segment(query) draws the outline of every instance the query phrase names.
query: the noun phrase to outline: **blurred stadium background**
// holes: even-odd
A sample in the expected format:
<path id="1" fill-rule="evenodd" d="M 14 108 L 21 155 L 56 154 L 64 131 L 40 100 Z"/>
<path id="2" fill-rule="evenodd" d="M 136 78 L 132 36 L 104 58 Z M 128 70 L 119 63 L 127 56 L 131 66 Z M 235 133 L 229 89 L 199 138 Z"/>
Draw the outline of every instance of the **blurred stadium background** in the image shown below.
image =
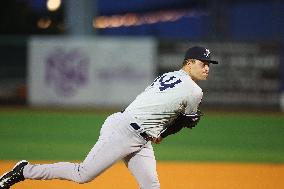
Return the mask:
<path id="1" fill-rule="evenodd" d="M 208 108 L 251 109 L 263 111 L 269 110 L 278 111 L 283 110 L 284 73 L 283 52 L 283 41 L 284 25 L 283 21 L 284 7 L 283 2 L 278 0 L 268 1 L 260 0 L 244 1 L 240 0 L 232 1 L 158 0 L 154 1 L 146 0 L 142 1 L 88 0 L 81 1 L 71 0 L 67 1 L 53 0 L 13 0 L 2 3 L 1 10 L 0 47 L 1 51 L 0 88 L 0 105 L 17 105 L 30 106 L 43 105 L 48 106 L 77 104 L 90 105 L 93 107 L 121 107 L 127 105 L 144 86 L 160 73 L 178 68 L 182 60 L 184 51 L 193 44 L 202 44 L 211 48 L 215 57 L 222 63 L 213 69 L 209 82 L 201 84 L 205 92 L 203 106 Z M 113 96 L 114 91 L 118 93 L 115 98 L 108 103 L 102 100 L 107 99 L 105 95 Z M 125 94 L 125 86 L 129 86 L 127 82 L 133 81 L 133 90 L 127 90 L 129 94 Z M 121 88 L 111 82 L 115 79 L 121 83 Z M 101 88 L 92 94 L 90 90 L 97 90 L 97 86 Z M 68 80 L 69 84 L 62 85 L 63 81 Z M 65 100 L 61 103 L 63 95 Z M 38 101 L 42 96 L 46 97 Z"/>
<path id="2" fill-rule="evenodd" d="M 178 69 L 181 64 L 186 49 L 193 45 L 203 45 L 210 48 L 215 59 L 219 60 L 220 64 L 212 67 L 209 80 L 200 84 L 205 92 L 201 108 L 206 114 L 198 127 L 191 131 L 185 132 L 172 137 L 161 145 L 155 146 L 157 161 L 214 162 L 236 162 L 269 164 L 273 163 L 281 166 L 283 176 L 284 147 L 284 2 L 280 0 L 226 0 L 84 0 L 11 0 L 1 2 L 0 53 L 0 160 L 30 159 L 35 160 L 81 160 L 97 139 L 100 127 L 107 115 L 124 108 L 160 73 Z M 278 181 L 276 188 L 284 185 Z"/>

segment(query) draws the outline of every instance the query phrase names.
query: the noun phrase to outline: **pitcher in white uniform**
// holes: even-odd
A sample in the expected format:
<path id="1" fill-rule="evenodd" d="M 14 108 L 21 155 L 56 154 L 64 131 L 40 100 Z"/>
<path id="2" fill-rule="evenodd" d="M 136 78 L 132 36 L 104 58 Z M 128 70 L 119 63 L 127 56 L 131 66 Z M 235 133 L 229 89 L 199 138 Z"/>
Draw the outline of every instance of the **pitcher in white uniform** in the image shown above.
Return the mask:
<path id="1" fill-rule="evenodd" d="M 184 60 L 180 70 L 166 73 L 158 77 L 140 94 L 136 98 L 124 111 L 115 113 L 109 116 L 105 121 L 101 129 L 99 138 L 83 162 L 79 163 L 62 162 L 51 164 L 32 164 L 25 160 L 18 162 L 12 170 L 1 176 L 0 181 L 0 189 L 7 189 L 14 184 L 25 179 L 35 179 L 39 180 L 60 179 L 73 181 L 81 184 L 90 182 L 119 160 L 123 160 L 136 179 L 141 189 L 158 189 L 160 186 L 156 169 L 156 162 L 152 146 L 152 143 L 160 143 L 164 138 L 181 130 L 184 126 L 175 123 L 181 114 L 187 118 L 191 126 L 195 126 L 199 120 L 198 107 L 202 99 L 203 94 L 202 90 L 195 82 L 207 79 L 209 72 L 209 65 L 219 63 L 210 59 L 210 52 L 207 48 L 196 46 L 186 51 Z"/>

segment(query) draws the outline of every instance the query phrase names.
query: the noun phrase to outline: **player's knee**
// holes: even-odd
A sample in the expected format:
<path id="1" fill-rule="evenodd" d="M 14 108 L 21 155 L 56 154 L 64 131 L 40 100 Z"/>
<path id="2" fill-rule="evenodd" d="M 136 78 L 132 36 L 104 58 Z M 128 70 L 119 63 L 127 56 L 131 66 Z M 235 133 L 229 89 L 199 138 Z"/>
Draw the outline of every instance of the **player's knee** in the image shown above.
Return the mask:
<path id="1" fill-rule="evenodd" d="M 80 184 L 84 184 L 89 182 L 93 180 L 93 178 L 87 175 L 80 175 L 80 177 L 77 177 L 79 178 L 75 181 Z"/>
<path id="2" fill-rule="evenodd" d="M 88 170 L 89 169 L 84 168 L 81 164 L 78 164 L 78 166 L 76 174 L 75 182 L 79 183 L 80 184 L 88 183 L 89 182 L 93 180 L 95 176 L 92 176 Z"/>

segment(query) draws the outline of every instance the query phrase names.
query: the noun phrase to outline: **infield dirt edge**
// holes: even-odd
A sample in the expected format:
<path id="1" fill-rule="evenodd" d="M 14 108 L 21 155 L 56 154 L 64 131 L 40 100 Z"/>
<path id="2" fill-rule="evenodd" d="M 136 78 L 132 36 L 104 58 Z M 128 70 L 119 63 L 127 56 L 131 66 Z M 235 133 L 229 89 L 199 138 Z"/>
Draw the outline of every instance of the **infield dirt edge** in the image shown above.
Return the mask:
<path id="1" fill-rule="evenodd" d="M 157 167 L 159 177 L 162 189 L 188 189 L 192 188 L 197 189 L 258 189 L 284 188 L 284 164 L 253 164 L 231 163 L 203 163 L 181 162 L 158 162 Z M 35 181 L 27 180 L 14 186 L 13 189 L 24 189 L 28 188 L 49 189 L 60 189 L 64 188 L 73 189 L 92 189 L 96 188 L 103 189 L 128 189 L 139 188 L 134 178 L 123 163 L 119 162 L 93 181 L 89 183 L 81 185 L 67 181 L 56 180 L 48 181 Z M 14 161 L 0 161 L 0 175 L 13 167 L 16 162 Z M 50 161 L 46 162 L 40 161 L 33 161 L 30 163 L 53 163 Z"/>

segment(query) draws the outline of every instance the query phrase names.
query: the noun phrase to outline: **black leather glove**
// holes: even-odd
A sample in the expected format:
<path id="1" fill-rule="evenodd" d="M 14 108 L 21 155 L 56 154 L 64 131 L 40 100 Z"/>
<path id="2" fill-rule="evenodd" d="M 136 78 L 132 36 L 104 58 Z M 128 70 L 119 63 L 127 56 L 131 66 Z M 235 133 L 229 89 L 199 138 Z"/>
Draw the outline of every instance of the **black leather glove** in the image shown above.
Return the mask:
<path id="1" fill-rule="evenodd" d="M 163 138 L 164 138 L 170 135 L 174 134 L 178 132 L 183 128 L 189 128 L 191 129 L 196 126 L 200 119 L 203 114 L 199 109 L 195 114 L 188 114 L 180 113 L 174 121 L 167 127 L 161 132 L 160 136 Z"/>

